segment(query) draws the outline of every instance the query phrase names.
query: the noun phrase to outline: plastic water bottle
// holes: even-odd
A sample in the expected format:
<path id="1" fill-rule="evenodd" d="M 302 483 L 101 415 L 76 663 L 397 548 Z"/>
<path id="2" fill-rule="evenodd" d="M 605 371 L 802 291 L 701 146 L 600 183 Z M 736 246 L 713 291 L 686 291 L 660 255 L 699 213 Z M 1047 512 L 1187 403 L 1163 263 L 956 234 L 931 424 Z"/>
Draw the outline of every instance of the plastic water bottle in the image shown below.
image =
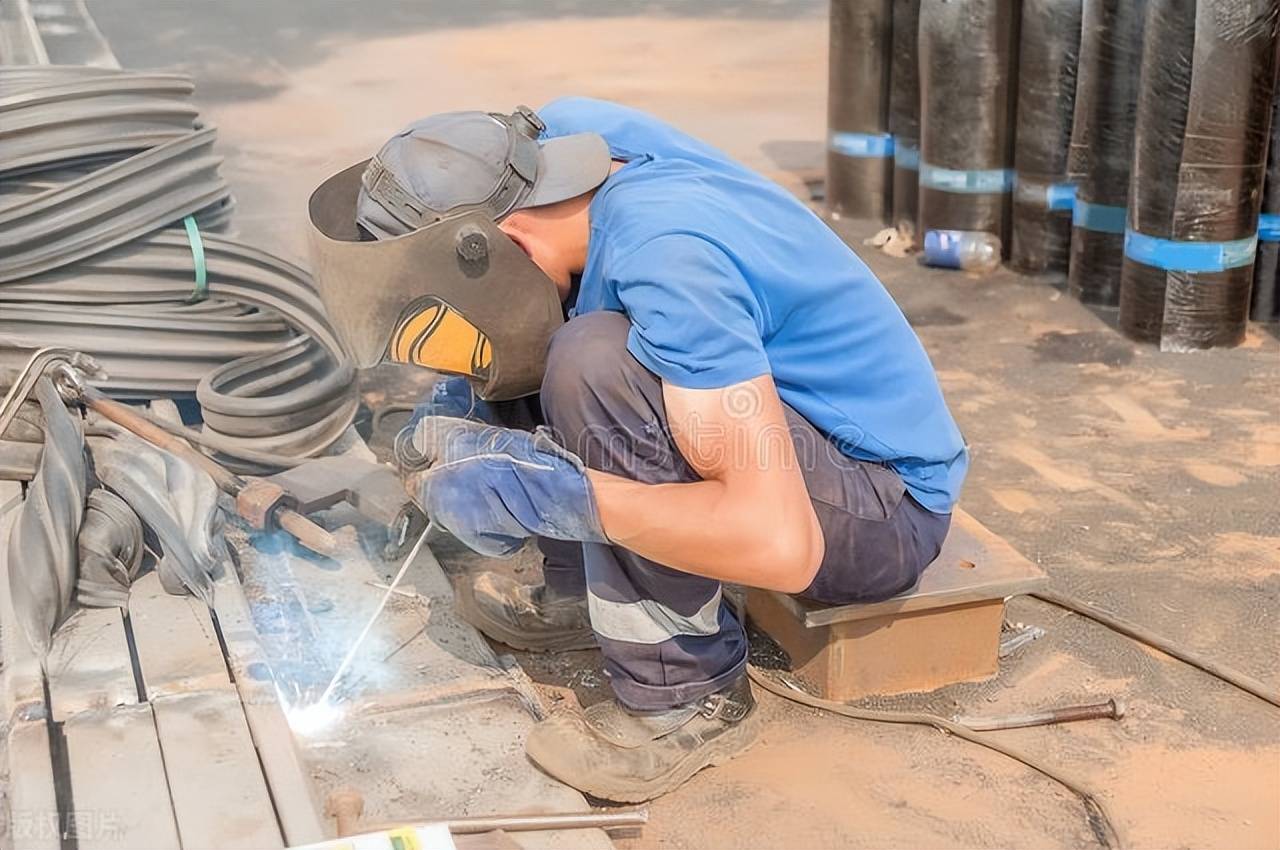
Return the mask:
<path id="1" fill-rule="evenodd" d="M 925 233 L 923 243 L 923 260 L 925 264 L 936 267 L 957 269 L 982 274 L 987 274 L 996 270 L 1001 262 L 1001 240 L 996 236 L 982 231 L 930 230 Z"/>

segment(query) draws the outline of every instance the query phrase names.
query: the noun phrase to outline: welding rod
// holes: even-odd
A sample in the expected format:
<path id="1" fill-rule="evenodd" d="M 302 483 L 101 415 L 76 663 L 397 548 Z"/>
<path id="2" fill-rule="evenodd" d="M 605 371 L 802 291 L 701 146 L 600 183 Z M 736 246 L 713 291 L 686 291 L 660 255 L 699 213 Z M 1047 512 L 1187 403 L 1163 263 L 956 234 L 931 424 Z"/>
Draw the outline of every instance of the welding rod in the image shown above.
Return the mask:
<path id="1" fill-rule="evenodd" d="M 80 384 L 76 389 L 84 403 L 90 408 L 144 440 L 189 462 L 208 473 L 220 490 L 235 497 L 251 485 L 249 480 L 230 471 L 180 438 L 173 435 L 144 418 L 127 406 L 104 395 L 100 390 L 86 384 Z M 338 548 L 336 539 L 325 529 L 291 508 L 279 507 L 272 513 L 272 518 L 278 526 L 307 548 L 322 555 L 332 555 Z"/>
<path id="2" fill-rule="evenodd" d="M 649 816 L 646 807 L 622 812 L 590 813 L 574 813 L 543 815 L 485 816 L 455 818 L 444 821 L 452 834 L 476 834 L 500 830 L 508 832 L 592 828 L 607 829 L 642 826 L 648 823 Z"/>
<path id="3" fill-rule="evenodd" d="M 954 722 L 975 731 L 992 731 L 1097 719 L 1121 719 L 1125 714 L 1125 705 L 1120 699 L 1110 699 L 1105 703 L 1065 707 L 1034 713 L 991 718 L 958 716 L 953 718 Z"/>
<path id="4" fill-rule="evenodd" d="M 643 826 L 648 823 L 649 817 L 647 807 L 618 812 L 596 812 L 580 813 L 478 816 L 444 819 L 438 822 L 446 825 L 451 834 L 459 835 L 484 833 L 501 830 L 507 832 L 540 831 L 583 829 L 600 829 L 607 830 Z M 415 824 L 401 822 L 359 826 L 361 832 L 373 833 L 411 827 Z M 347 837 L 339 828 L 339 837 Z M 348 828 L 356 829 L 352 823 Z M 421 824 L 432 823 L 423 820 Z"/>

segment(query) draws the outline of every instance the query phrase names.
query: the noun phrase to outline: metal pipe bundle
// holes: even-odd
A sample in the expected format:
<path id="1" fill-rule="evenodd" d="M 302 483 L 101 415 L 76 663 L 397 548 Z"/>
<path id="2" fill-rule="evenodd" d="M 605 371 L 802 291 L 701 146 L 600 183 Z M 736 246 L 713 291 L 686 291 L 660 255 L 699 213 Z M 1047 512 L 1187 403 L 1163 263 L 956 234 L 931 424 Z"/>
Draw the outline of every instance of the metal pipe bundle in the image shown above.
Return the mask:
<path id="1" fill-rule="evenodd" d="M 826 193 L 829 212 L 836 218 L 888 220 L 893 161 L 893 138 L 889 133 L 889 80 L 891 29 L 891 0 L 832 0 L 830 14 L 827 176 Z"/>
<path id="2" fill-rule="evenodd" d="M 1067 177 L 1067 159 L 1073 120 L 1081 26 L 1081 0 L 1025 0 L 1022 13 L 1014 162 L 1015 184 L 1013 193 L 1011 266 L 1020 273 L 1033 274 L 1067 271 L 1071 234 L 1071 211 L 1074 204 L 1074 188 Z"/>
<path id="3" fill-rule="evenodd" d="M 918 40 L 920 0 L 893 0 L 892 15 L 892 54 L 890 88 L 889 129 L 894 141 L 892 197 L 892 223 L 904 234 L 914 234 L 918 210 L 920 124 L 920 102 Z"/>
<path id="4" fill-rule="evenodd" d="M 1076 190 L 1073 216 L 1068 283 L 1070 292 L 1084 303 L 1116 307 L 1119 299 L 1125 220 L 1143 38 L 1144 4 L 1126 0 L 1084 0 L 1078 78 L 1068 171 Z"/>
<path id="5" fill-rule="evenodd" d="M 987 232 L 998 237 L 1007 253 L 1009 193 L 1012 181 L 1012 148 L 1019 3 L 1014 0 L 976 0 L 960 3 L 949 0 L 921 0 L 919 38 L 921 116 L 921 152 L 918 230 L 922 233 L 944 229 Z"/>
<path id="6" fill-rule="evenodd" d="M 201 126 L 188 99 L 193 87 L 187 77 L 81 68 L 0 66 L 0 286 L 0 367 L 20 365 L 24 344 L 62 345 L 94 355 L 109 374 L 103 387 L 116 395 L 196 394 L 225 461 L 241 470 L 258 469 L 253 458 L 270 452 L 295 458 L 314 455 L 330 445 L 351 423 L 357 404 L 354 370 L 343 354 L 307 273 L 277 257 L 207 232 L 227 222 L 233 205 L 213 149 L 215 129 Z M 236 463 L 236 450 L 245 449 L 246 460 Z"/>
<path id="7" fill-rule="evenodd" d="M 1149 4 L 1136 130 L 1135 153 L 1120 300 L 1120 327 L 1132 339 L 1158 343 L 1163 350 L 1180 351 L 1238 345 L 1244 338 L 1249 311 L 1263 182 L 1272 115 L 1280 0 L 1154 0 Z"/>

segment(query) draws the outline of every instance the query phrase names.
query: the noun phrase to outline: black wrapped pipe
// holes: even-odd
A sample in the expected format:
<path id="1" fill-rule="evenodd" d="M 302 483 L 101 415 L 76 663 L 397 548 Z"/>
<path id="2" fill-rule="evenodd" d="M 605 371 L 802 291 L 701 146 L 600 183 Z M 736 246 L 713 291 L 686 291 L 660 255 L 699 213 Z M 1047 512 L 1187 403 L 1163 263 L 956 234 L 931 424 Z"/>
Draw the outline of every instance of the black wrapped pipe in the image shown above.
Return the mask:
<path id="1" fill-rule="evenodd" d="M 919 39 L 921 115 L 921 154 L 918 228 L 922 235 L 929 230 L 946 229 L 988 232 L 1000 238 L 1004 250 L 1008 252 L 1008 212 L 1012 173 L 1012 139 L 1019 3 L 1014 0 L 921 0 Z"/>
<path id="2" fill-rule="evenodd" d="M 889 113 L 889 130 L 894 139 L 892 199 L 892 223 L 904 234 L 914 234 L 918 210 L 920 114 L 919 64 L 917 47 L 920 0 L 893 0 L 892 15 L 892 53 Z"/>
<path id="3" fill-rule="evenodd" d="M 1071 212 L 1075 193 L 1067 175 L 1067 161 L 1072 129 L 1080 39 L 1082 0 L 1023 0 L 1014 162 L 1015 174 L 1012 209 L 1012 242 L 1010 266 L 1026 275 L 1067 271 L 1071 234 Z"/>
<path id="4" fill-rule="evenodd" d="M 1069 273 L 1069 291 L 1085 303 L 1116 307 L 1119 299 L 1125 220 L 1141 54 L 1145 4 L 1127 0 L 1084 0 L 1078 78 L 1068 170 L 1076 189 Z"/>
<path id="5" fill-rule="evenodd" d="M 1264 190 L 1257 257 L 1255 263 L 1250 317 L 1257 322 L 1280 322 L 1280 91 L 1273 95 L 1273 106 L 1271 136 Z"/>
<path id="6" fill-rule="evenodd" d="M 893 142 L 888 128 L 889 56 L 891 37 L 891 0 L 831 0 L 828 109 L 827 202 L 832 217 L 887 221 L 891 202 Z"/>
<path id="7" fill-rule="evenodd" d="M 1238 345 L 1244 339 L 1249 309 L 1261 197 L 1272 112 L 1280 0 L 1150 0 L 1136 131 L 1135 167 L 1131 189 L 1120 306 L 1120 325 L 1125 334 L 1139 341 L 1158 342 L 1163 350 L 1181 351 Z"/>

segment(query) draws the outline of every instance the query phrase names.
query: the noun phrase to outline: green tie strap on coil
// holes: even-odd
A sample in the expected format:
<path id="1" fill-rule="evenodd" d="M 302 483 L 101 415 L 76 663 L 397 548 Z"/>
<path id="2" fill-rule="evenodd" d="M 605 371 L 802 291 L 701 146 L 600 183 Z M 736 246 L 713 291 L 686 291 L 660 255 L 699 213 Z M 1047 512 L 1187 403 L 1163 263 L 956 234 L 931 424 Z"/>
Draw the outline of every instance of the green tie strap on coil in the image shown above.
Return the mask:
<path id="1" fill-rule="evenodd" d="M 183 221 L 191 249 L 194 267 L 195 279 L 195 286 L 186 303 L 193 304 L 205 300 L 208 296 L 207 268 L 203 240 L 194 216 L 186 216 Z"/>

